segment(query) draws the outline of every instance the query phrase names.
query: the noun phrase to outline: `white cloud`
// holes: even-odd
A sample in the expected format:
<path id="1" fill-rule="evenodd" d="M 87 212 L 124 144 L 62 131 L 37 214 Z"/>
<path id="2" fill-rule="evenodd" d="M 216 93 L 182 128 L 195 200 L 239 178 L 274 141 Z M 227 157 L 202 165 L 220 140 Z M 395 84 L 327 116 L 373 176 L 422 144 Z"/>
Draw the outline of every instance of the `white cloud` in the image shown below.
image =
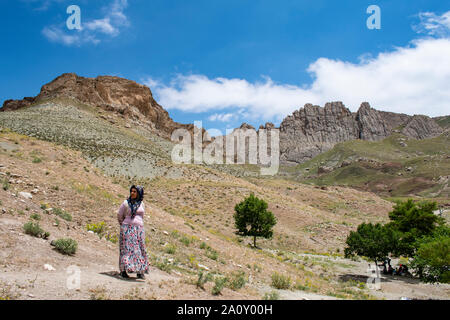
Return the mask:
<path id="1" fill-rule="evenodd" d="M 115 28 L 111 23 L 109 18 L 104 18 L 102 19 L 96 19 L 86 23 L 84 25 L 87 29 L 95 31 L 96 30 L 98 30 L 103 33 L 113 35 L 118 33 L 118 29 Z"/>
<path id="2" fill-rule="evenodd" d="M 234 114 L 232 113 L 217 113 L 210 115 L 208 118 L 208 120 L 213 121 L 228 122 L 234 118 Z"/>
<path id="3" fill-rule="evenodd" d="M 50 41 L 63 44 L 69 46 L 79 46 L 88 43 L 96 44 L 100 43 L 103 35 L 114 37 L 120 33 L 120 29 L 129 25 L 130 24 L 128 19 L 124 12 L 128 5 L 127 0 L 115 0 L 107 6 L 102 9 L 105 15 L 103 18 L 84 21 L 83 18 L 83 8 L 81 8 L 81 30 L 67 30 L 65 23 L 58 26 L 53 25 L 45 27 L 42 31 L 43 35 Z"/>
<path id="4" fill-rule="evenodd" d="M 65 0 L 20 0 L 23 2 L 33 5 L 38 4 L 39 6 L 34 8 L 34 10 L 39 11 L 44 11 L 48 10 L 52 3 L 60 3 L 64 1 Z"/>
<path id="5" fill-rule="evenodd" d="M 376 109 L 409 114 L 425 114 L 431 116 L 450 114 L 450 37 L 414 39 L 408 46 L 395 48 L 388 52 L 383 52 L 374 57 L 362 54 L 358 63 L 336 60 L 322 57 L 311 63 L 307 69 L 313 80 L 311 84 L 300 86 L 276 83 L 266 76 L 261 82 L 252 83 L 244 79 L 218 77 L 213 79 L 199 74 L 175 76 L 167 85 L 150 78 L 143 82 L 149 85 L 161 105 L 168 109 L 176 109 L 188 112 L 203 112 L 233 108 L 241 108 L 254 119 L 277 122 L 306 103 L 322 105 L 330 101 L 341 101 L 352 111 L 356 111 L 362 102 L 367 101 Z M 437 19 L 443 27 L 450 15 L 448 11 Z"/>
<path id="6" fill-rule="evenodd" d="M 444 37 L 448 37 L 450 34 L 450 10 L 439 16 L 432 12 L 422 12 L 418 14 L 420 21 L 418 25 L 413 26 L 413 28 L 416 32 L 433 36 Z"/>

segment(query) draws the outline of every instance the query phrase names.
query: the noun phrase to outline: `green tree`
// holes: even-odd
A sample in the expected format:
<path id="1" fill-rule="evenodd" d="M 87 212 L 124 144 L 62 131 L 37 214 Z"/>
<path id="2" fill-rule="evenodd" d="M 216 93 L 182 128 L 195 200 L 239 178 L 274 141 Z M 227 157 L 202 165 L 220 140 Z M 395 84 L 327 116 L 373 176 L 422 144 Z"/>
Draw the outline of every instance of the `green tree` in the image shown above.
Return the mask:
<path id="1" fill-rule="evenodd" d="M 346 240 L 347 247 L 345 249 L 344 253 L 347 258 L 355 255 L 368 257 L 374 261 L 376 266 L 378 261 L 382 261 L 386 257 L 394 250 L 396 242 L 398 238 L 398 234 L 392 229 L 382 225 L 379 223 L 375 224 L 369 223 L 363 223 L 358 226 L 357 231 L 351 231 Z"/>
<path id="2" fill-rule="evenodd" d="M 237 233 L 244 236 L 252 236 L 254 239 L 254 247 L 256 247 L 256 237 L 272 238 L 273 234 L 273 227 L 277 222 L 273 213 L 267 210 L 268 206 L 264 200 L 258 198 L 252 193 L 249 197 L 235 206 L 235 212 L 234 216 L 235 222 L 235 226 L 238 230 Z"/>
<path id="3" fill-rule="evenodd" d="M 411 198 L 404 202 L 398 201 L 389 215 L 391 222 L 387 224 L 387 227 L 399 232 L 400 238 L 395 249 L 395 255 L 413 256 L 417 248 L 416 245 L 416 240 L 424 236 L 429 235 L 436 229 L 436 227 L 443 224 L 444 220 L 440 217 L 434 214 L 433 211 L 437 210 L 437 203 L 426 201 L 415 204 Z"/>
<path id="4" fill-rule="evenodd" d="M 450 283 L 450 228 L 447 226 L 440 226 L 434 231 L 432 235 L 425 236 L 416 241 L 417 250 L 410 264 L 412 269 L 414 269 L 414 273 L 422 280 L 426 282 L 439 282 Z"/>

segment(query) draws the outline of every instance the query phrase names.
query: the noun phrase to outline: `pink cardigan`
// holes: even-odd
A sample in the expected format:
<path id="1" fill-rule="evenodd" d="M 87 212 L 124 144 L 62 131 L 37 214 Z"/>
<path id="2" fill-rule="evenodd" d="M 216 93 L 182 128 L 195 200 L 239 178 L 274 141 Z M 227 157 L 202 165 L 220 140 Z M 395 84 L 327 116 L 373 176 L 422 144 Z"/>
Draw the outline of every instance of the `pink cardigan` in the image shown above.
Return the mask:
<path id="1" fill-rule="evenodd" d="M 131 218 L 131 209 L 128 205 L 127 200 L 123 200 L 125 201 L 120 205 L 117 216 L 120 225 L 125 224 L 139 226 L 143 226 L 143 218 L 145 211 L 145 207 L 144 202 L 141 202 L 141 204 L 137 210 L 134 219 Z"/>

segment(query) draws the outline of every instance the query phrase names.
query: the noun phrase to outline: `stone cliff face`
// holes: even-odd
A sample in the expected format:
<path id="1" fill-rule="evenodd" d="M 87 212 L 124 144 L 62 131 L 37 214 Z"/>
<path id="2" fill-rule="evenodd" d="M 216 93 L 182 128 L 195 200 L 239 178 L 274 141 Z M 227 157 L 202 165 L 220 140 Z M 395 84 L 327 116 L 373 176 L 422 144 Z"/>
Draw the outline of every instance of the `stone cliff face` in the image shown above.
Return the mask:
<path id="1" fill-rule="evenodd" d="M 192 129 L 194 125 L 184 125 L 173 121 L 165 110 L 154 100 L 150 88 L 130 80 L 112 76 L 101 76 L 94 78 L 87 78 L 78 76 L 73 73 L 67 73 L 58 77 L 51 82 L 43 86 L 39 95 L 35 97 L 27 97 L 22 100 L 8 100 L 4 102 L 3 107 L 0 111 L 10 111 L 25 107 L 44 99 L 59 97 L 63 97 L 74 98 L 81 102 L 110 111 L 117 112 L 128 118 L 148 123 L 150 127 L 160 134 L 165 137 L 169 137 L 173 130 L 177 128 L 184 127 L 188 129 Z"/>
<path id="2" fill-rule="evenodd" d="M 287 164 L 301 163 L 310 159 L 321 153 L 330 149 L 337 143 L 349 140 L 358 139 L 373 141 L 384 139 L 395 131 L 400 132 L 413 139 L 423 139 L 433 137 L 440 134 L 444 131 L 433 119 L 423 115 L 416 115 L 412 116 L 375 110 L 367 102 L 363 102 L 357 112 L 353 113 L 340 102 L 331 102 L 322 107 L 307 104 L 283 120 L 280 126 L 280 162 Z"/>
<path id="3" fill-rule="evenodd" d="M 402 133 L 412 138 L 417 139 L 424 139 L 436 136 L 441 134 L 444 130 L 432 119 L 426 116 L 422 115 L 414 115 L 411 119 L 402 130 Z"/>
<path id="4" fill-rule="evenodd" d="M 358 127 L 351 112 L 340 102 L 326 103 L 324 108 L 311 104 L 307 104 L 302 108 L 295 111 L 291 116 L 287 116 L 282 122 L 280 126 L 280 161 L 287 162 L 301 163 L 331 148 L 336 143 L 358 138 Z"/>

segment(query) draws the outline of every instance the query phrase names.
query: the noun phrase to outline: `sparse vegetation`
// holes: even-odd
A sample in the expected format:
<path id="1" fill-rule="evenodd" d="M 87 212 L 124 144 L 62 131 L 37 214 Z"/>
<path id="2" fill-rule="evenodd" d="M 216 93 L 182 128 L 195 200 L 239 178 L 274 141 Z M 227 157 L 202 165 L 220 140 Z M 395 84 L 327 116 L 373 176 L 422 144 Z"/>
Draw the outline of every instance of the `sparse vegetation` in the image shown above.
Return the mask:
<path id="1" fill-rule="evenodd" d="M 92 289 L 88 289 L 90 293 L 91 291 L 90 300 L 109 300 L 111 299 L 105 287 L 101 286 L 98 286 L 98 287 Z"/>
<path id="2" fill-rule="evenodd" d="M 39 221 L 40 219 L 41 221 L 41 216 L 37 213 L 33 213 L 35 214 L 31 214 L 30 217 L 31 219 Z"/>
<path id="3" fill-rule="evenodd" d="M 40 227 L 39 223 L 34 223 L 30 221 L 30 222 L 25 223 L 23 227 L 25 233 L 36 237 L 40 237 L 44 239 L 47 239 L 50 235 L 50 233 L 45 231 Z"/>
<path id="4" fill-rule="evenodd" d="M 119 241 L 118 240 L 119 236 L 117 234 L 113 234 L 107 233 L 105 237 L 106 240 L 111 242 L 115 244 Z"/>
<path id="5" fill-rule="evenodd" d="M 42 159 L 38 157 L 34 156 L 32 162 L 34 163 L 38 163 L 42 162 Z"/>
<path id="6" fill-rule="evenodd" d="M 53 241 L 52 240 L 52 245 L 54 245 L 57 250 L 63 254 L 72 255 L 76 253 L 78 247 L 78 243 L 74 240 L 70 238 L 64 238 Z"/>
<path id="7" fill-rule="evenodd" d="M 8 178 L 6 177 L 2 179 L 2 184 L 3 190 L 7 191 L 7 189 L 8 191 L 10 186 L 9 183 Z"/>
<path id="8" fill-rule="evenodd" d="M 63 219 L 67 221 L 72 221 L 72 218 L 71 214 L 67 212 L 60 208 L 54 208 L 52 212 L 57 215 L 61 217 Z"/>
<path id="9" fill-rule="evenodd" d="M 171 264 L 167 258 L 165 258 L 162 260 L 157 258 L 155 262 L 154 260 L 154 265 L 159 269 L 168 273 L 170 273 L 172 269 L 172 265 Z"/>
<path id="10" fill-rule="evenodd" d="M 281 274 L 275 272 L 275 273 L 272 274 L 272 281 L 271 283 L 272 287 L 273 287 L 277 289 L 289 289 L 291 286 L 291 280 L 290 276 L 288 276 Z"/>
<path id="11" fill-rule="evenodd" d="M 5 283 L 4 282 L 0 280 L 0 301 L 11 300 L 16 300 L 20 298 L 20 293 L 14 290 L 12 285 Z"/>
<path id="12" fill-rule="evenodd" d="M 234 271 L 229 278 L 228 285 L 229 288 L 233 290 L 238 290 L 245 286 L 246 282 L 247 282 L 245 272 L 243 271 Z"/>
<path id="13" fill-rule="evenodd" d="M 225 286 L 228 280 L 226 277 L 220 276 L 216 276 L 214 280 L 214 286 L 212 289 L 212 294 L 215 295 L 219 295 Z"/>
<path id="14" fill-rule="evenodd" d="M 87 231 L 91 231 L 99 236 L 99 238 L 101 238 L 105 235 L 106 229 L 105 222 L 101 221 L 103 222 L 88 224 L 87 223 L 86 229 Z"/>
<path id="15" fill-rule="evenodd" d="M 175 254 L 176 250 L 176 245 L 172 244 L 168 244 L 165 248 L 165 252 L 169 254 Z"/>
<path id="16" fill-rule="evenodd" d="M 183 236 L 180 238 L 180 242 L 182 242 L 185 246 L 189 246 L 191 242 L 191 239 L 187 238 L 189 237 Z"/>
<path id="17" fill-rule="evenodd" d="M 217 260 L 219 256 L 218 252 L 215 250 L 209 247 L 208 247 L 206 251 L 206 256 L 209 258 L 213 260 Z"/>
<path id="18" fill-rule="evenodd" d="M 275 291 L 270 291 L 272 292 L 268 292 L 264 294 L 263 299 L 264 300 L 279 300 L 280 298 L 279 293 Z"/>
<path id="19" fill-rule="evenodd" d="M 204 290 L 204 285 L 209 281 L 211 281 L 212 276 L 208 273 L 203 272 L 205 271 L 201 271 L 198 273 L 198 277 L 196 282 L 196 286 Z"/>

